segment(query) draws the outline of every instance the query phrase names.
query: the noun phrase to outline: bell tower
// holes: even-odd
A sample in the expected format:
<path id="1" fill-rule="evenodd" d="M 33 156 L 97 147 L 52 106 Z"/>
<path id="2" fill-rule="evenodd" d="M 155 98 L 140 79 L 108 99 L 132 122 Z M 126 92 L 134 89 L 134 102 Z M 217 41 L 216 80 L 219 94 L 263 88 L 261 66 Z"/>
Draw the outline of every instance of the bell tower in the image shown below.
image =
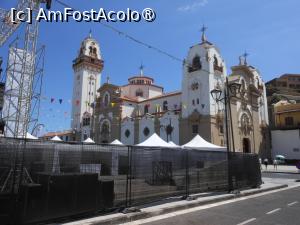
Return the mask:
<path id="1" fill-rule="evenodd" d="M 203 26 L 202 30 L 201 42 L 193 46 L 189 49 L 188 54 L 183 64 L 182 85 L 182 112 L 180 126 L 180 143 L 185 143 L 192 139 L 195 135 L 200 134 L 205 139 L 216 144 L 221 145 L 222 143 L 219 137 L 214 139 L 214 134 L 217 133 L 218 126 L 216 122 L 216 116 L 223 106 L 221 104 L 217 104 L 213 99 L 210 93 L 214 88 L 222 88 L 227 72 L 225 63 L 218 49 L 215 45 L 208 41 L 206 34 L 207 28 Z"/>
<path id="2" fill-rule="evenodd" d="M 201 43 L 195 45 L 191 47 L 186 58 L 183 66 L 182 89 L 182 117 L 187 118 L 196 111 L 203 115 L 214 115 L 216 112 L 215 103 L 209 92 L 219 86 L 223 86 L 227 72 L 225 63 L 217 47 L 216 47 L 211 43 L 207 40 L 205 32 L 206 32 L 207 28 L 203 26 L 202 31 Z"/>
<path id="3" fill-rule="evenodd" d="M 102 58 L 100 47 L 99 43 L 93 38 L 91 33 L 82 41 L 80 49 L 77 58 L 73 62 L 73 68 L 74 72 L 73 83 L 72 111 L 72 115 L 71 128 L 78 134 L 80 134 L 80 140 L 83 140 L 91 136 L 91 130 L 92 118 L 94 111 L 94 105 L 96 101 L 97 95 L 97 90 L 99 89 L 101 81 L 101 73 L 103 69 L 104 64 Z"/>

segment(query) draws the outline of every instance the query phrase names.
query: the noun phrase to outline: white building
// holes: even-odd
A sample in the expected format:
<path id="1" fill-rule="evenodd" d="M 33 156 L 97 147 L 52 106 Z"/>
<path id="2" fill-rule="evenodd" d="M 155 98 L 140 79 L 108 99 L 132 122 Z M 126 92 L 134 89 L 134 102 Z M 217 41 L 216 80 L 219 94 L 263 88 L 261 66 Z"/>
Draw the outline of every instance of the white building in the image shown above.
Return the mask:
<path id="1" fill-rule="evenodd" d="M 206 140 L 217 145 L 225 146 L 224 111 L 224 104 L 220 102 L 216 103 L 210 94 L 213 89 L 223 89 L 227 72 L 226 64 L 218 48 L 207 40 L 203 31 L 201 42 L 189 48 L 187 56 L 183 63 L 182 86 L 181 90 L 165 94 L 163 87 L 156 84 L 151 76 L 144 74 L 143 67 L 140 68 L 139 74 L 130 77 L 127 84 L 121 85 L 110 84 L 107 80 L 99 89 L 94 116 L 95 123 L 93 127 L 94 139 L 97 143 L 109 143 L 118 138 L 122 143 L 130 145 L 141 143 L 155 132 L 166 141 L 172 141 L 176 144 L 181 145 L 187 143 L 199 133 Z M 264 145 L 266 129 L 268 121 L 264 84 L 259 73 L 255 68 L 244 63 L 232 68 L 233 73 L 229 77 L 229 82 L 235 81 L 250 88 L 244 88 L 243 96 L 238 99 L 231 100 L 234 125 L 234 134 L 236 141 L 234 148 L 238 151 L 251 152 L 263 152 L 266 145 Z M 81 116 L 91 117 L 90 112 L 83 109 Z M 77 129 L 82 122 L 76 119 Z M 98 70 L 103 68 L 102 64 Z"/>
<path id="2" fill-rule="evenodd" d="M 97 95 L 97 90 L 99 89 L 101 80 L 101 73 L 103 69 L 103 62 L 102 58 L 99 44 L 96 40 L 92 38 L 91 34 L 86 38 L 81 44 L 80 50 L 78 54 L 78 57 L 74 60 L 73 65 L 74 72 L 73 85 L 72 110 L 72 116 L 71 127 L 77 134 L 80 140 L 84 140 L 91 136 L 91 131 L 92 117 L 94 110 L 93 106 Z"/>
<path id="3" fill-rule="evenodd" d="M 272 158 L 274 159 L 276 155 L 283 155 L 288 160 L 300 160 L 300 129 L 291 129 L 289 130 L 273 130 L 271 131 L 272 137 Z"/>

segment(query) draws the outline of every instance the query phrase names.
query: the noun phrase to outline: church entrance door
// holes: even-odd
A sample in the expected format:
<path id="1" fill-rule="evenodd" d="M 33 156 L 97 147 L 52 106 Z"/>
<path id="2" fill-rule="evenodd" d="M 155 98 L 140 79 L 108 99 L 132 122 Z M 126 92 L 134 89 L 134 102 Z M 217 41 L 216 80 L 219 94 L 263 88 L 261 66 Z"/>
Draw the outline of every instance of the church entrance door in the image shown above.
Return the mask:
<path id="1" fill-rule="evenodd" d="M 246 153 L 251 153 L 250 141 L 249 138 L 244 138 L 243 141 L 243 152 Z"/>

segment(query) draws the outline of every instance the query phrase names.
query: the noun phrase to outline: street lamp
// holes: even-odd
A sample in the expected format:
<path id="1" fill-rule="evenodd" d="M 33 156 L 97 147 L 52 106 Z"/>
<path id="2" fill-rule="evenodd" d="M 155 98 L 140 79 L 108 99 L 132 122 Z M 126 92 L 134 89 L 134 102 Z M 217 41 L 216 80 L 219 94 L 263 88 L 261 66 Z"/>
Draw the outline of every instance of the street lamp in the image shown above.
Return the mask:
<path id="1" fill-rule="evenodd" d="M 172 135 L 174 128 L 172 125 L 171 118 L 169 118 L 169 124 L 167 125 L 160 125 L 160 127 L 164 129 L 166 133 L 167 137 L 167 142 L 172 141 Z M 170 140 L 169 138 L 170 135 Z M 167 118 L 166 119 L 167 121 Z"/>
<path id="2" fill-rule="evenodd" d="M 218 89 L 215 89 L 211 91 L 212 98 L 217 102 L 221 101 L 222 90 Z"/>
<path id="3" fill-rule="evenodd" d="M 230 101 L 232 97 L 238 97 L 236 96 L 240 93 L 241 85 L 242 84 L 237 83 L 233 83 L 229 84 L 228 79 L 228 77 L 226 77 L 226 81 L 224 90 L 219 89 L 215 89 L 211 91 L 211 95 L 214 100 L 218 103 L 219 102 L 224 102 L 225 108 L 225 120 L 226 132 L 227 150 L 228 170 L 228 188 L 230 192 L 232 189 L 232 182 L 230 170 L 230 159 L 229 138 L 229 133 L 228 118 L 227 107 L 229 107 L 229 113 L 231 124 L 232 145 L 233 152 L 235 152 L 234 138 L 233 129 L 232 119 L 231 110 L 231 101 Z M 223 92 L 224 93 L 224 97 L 222 97 Z"/>
<path id="4" fill-rule="evenodd" d="M 224 90 L 219 89 L 215 89 L 211 91 L 211 95 L 214 100 L 218 103 L 219 102 L 224 102 L 225 108 L 225 122 L 226 130 L 227 148 L 229 152 L 229 131 L 228 121 L 227 106 L 229 110 L 229 115 L 231 124 L 232 142 L 232 149 L 234 153 L 235 151 L 234 138 L 233 131 L 233 127 L 231 109 L 231 98 L 236 98 L 237 96 L 241 91 L 241 84 L 235 82 L 229 84 L 228 79 L 226 76 L 226 81 Z M 224 98 L 222 95 L 224 92 Z"/>

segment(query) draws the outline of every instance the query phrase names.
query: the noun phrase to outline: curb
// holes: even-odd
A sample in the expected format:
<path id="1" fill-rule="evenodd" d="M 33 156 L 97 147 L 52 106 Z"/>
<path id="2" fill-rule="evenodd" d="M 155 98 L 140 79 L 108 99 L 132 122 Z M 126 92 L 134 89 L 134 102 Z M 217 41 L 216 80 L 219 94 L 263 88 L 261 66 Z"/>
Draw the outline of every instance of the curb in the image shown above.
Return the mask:
<path id="1" fill-rule="evenodd" d="M 282 171 L 262 171 L 262 173 L 267 173 L 272 174 L 270 173 L 281 174 L 289 174 L 296 175 L 296 174 L 300 175 L 300 173 L 298 172 L 292 172 L 286 171 L 288 172 Z"/>
<path id="2" fill-rule="evenodd" d="M 201 198 L 197 200 L 193 201 L 187 201 L 178 203 L 178 205 L 167 206 L 163 208 L 157 209 L 142 209 L 141 212 L 130 213 L 126 214 L 120 213 L 104 216 L 97 217 L 69 223 L 65 223 L 65 225 L 114 225 L 116 224 L 132 222 L 136 220 L 144 219 L 165 214 L 173 212 L 210 204 L 220 202 L 227 200 L 239 198 L 247 196 L 252 195 L 284 188 L 288 187 L 288 185 L 278 185 L 278 186 L 262 189 L 250 190 L 242 192 L 238 194 L 226 194 L 222 196 L 217 197 L 213 199 L 201 200 Z"/>

